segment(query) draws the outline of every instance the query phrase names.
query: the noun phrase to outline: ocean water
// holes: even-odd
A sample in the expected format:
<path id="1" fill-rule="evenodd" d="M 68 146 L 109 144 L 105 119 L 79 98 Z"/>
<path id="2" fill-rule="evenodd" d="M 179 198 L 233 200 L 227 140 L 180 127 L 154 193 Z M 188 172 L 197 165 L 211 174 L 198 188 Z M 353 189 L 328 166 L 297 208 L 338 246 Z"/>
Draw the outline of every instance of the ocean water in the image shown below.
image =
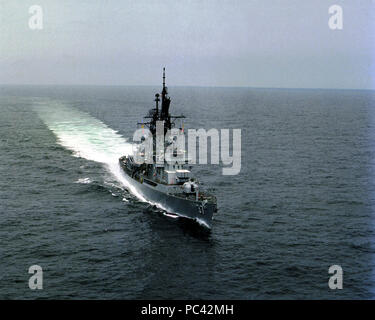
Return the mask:
<path id="1" fill-rule="evenodd" d="M 181 220 L 165 217 L 160 209 L 148 203 L 126 182 L 117 165 L 118 156 L 132 152 L 131 139 L 137 123 L 153 104 L 154 93 L 161 88 L 145 87 L 76 87 L 2 86 L 0 93 L 0 299 L 294 299 L 370 299 L 375 297 L 374 179 L 375 93 L 371 91 L 329 90 L 291 90 L 232 88 L 198 88 L 170 87 L 172 113 L 186 115 L 185 128 L 242 128 L 242 165 L 240 175 L 223 177 L 220 165 L 197 166 L 193 171 L 206 185 L 212 188 L 218 199 L 218 210 L 210 234 Z M 328 268 L 336 263 L 344 269 L 343 290 L 331 290 L 328 286 Z M 30 290 L 28 268 L 35 263 L 43 268 L 43 290 Z"/>

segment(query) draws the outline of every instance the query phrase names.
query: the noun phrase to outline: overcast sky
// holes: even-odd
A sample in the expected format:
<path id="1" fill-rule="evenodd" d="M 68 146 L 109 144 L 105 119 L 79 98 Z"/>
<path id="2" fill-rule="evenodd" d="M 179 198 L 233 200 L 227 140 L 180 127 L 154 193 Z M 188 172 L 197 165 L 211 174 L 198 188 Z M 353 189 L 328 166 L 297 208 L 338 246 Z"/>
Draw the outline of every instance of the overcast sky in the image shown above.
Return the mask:
<path id="1" fill-rule="evenodd" d="M 374 77 L 375 73 L 375 38 L 374 17 L 375 1 L 365 0 L 204 0 L 197 1 L 177 0 L 0 0 L 0 84 L 92 84 L 115 85 L 154 85 L 160 83 L 161 68 L 166 65 L 168 85 L 280 87 L 375 89 Z M 343 7 L 344 30 L 331 30 L 328 26 L 328 7 L 337 3 Z M 28 25 L 30 5 L 41 5 L 44 15 L 44 30 L 31 30 Z"/>

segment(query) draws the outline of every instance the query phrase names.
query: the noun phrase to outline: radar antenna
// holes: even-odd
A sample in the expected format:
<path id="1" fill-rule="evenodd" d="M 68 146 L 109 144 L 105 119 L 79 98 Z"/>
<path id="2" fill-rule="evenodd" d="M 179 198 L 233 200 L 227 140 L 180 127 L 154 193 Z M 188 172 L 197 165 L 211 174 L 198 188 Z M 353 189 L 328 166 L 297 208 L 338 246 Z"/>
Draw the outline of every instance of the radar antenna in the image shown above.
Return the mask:
<path id="1" fill-rule="evenodd" d="M 165 66 L 163 69 L 163 91 L 165 88 Z"/>

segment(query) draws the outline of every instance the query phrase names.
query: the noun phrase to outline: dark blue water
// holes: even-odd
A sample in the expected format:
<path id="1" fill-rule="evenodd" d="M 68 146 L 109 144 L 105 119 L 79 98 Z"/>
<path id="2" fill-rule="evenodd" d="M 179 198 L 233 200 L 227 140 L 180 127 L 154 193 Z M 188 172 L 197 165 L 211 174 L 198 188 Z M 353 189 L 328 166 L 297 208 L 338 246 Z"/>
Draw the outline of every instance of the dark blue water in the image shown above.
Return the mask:
<path id="1" fill-rule="evenodd" d="M 242 167 L 239 176 L 223 176 L 219 165 L 197 166 L 195 173 L 206 185 L 214 188 L 219 208 L 210 234 L 176 219 L 168 219 L 156 208 L 139 200 L 126 186 L 113 163 L 119 153 L 128 152 L 136 123 L 151 107 L 156 87 L 1 87 L 0 95 L 0 299 L 66 298 L 113 299 L 215 299 L 374 298 L 374 151 L 374 109 L 375 93 L 370 91 L 289 90 L 230 88 L 170 88 L 173 114 L 186 114 L 185 128 L 242 128 Z M 44 273 L 44 290 L 33 291 L 28 288 L 28 268 L 34 264 L 41 265 Z M 344 271 L 344 290 L 330 290 L 328 286 L 328 267 L 334 264 L 341 265 Z"/>

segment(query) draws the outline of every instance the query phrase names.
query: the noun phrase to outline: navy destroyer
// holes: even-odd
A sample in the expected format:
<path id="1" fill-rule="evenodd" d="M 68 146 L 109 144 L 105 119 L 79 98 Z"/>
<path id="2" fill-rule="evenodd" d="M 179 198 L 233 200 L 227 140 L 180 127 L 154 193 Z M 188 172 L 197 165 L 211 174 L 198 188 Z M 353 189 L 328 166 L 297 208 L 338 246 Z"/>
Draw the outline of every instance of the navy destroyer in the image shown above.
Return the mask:
<path id="1" fill-rule="evenodd" d="M 178 161 L 180 155 L 186 151 L 173 146 L 176 139 L 175 135 L 172 139 L 168 132 L 173 128 L 183 135 L 183 126 L 176 128 L 175 123 L 176 119 L 186 118 L 182 115 L 178 116 L 170 116 L 169 109 L 171 101 L 165 83 L 165 68 L 163 68 L 163 85 L 161 94 L 155 94 L 155 108 L 150 109 L 147 116 L 144 117 L 146 121 L 138 124 L 147 127 L 147 132 L 152 138 L 152 146 L 151 161 L 146 161 L 144 148 L 140 143 L 135 149 L 134 155 L 122 156 L 119 160 L 120 166 L 125 174 L 130 178 L 132 183 L 143 196 L 147 200 L 160 206 L 166 213 L 175 217 L 180 217 L 192 219 L 208 228 L 211 228 L 213 213 L 217 211 L 217 201 L 215 196 L 204 191 L 198 180 L 194 178 L 191 172 L 192 167 L 188 160 L 183 155 L 183 161 Z M 161 157 L 157 152 L 157 140 L 162 138 L 161 144 L 164 150 L 172 145 L 172 159 L 167 160 L 165 156 Z M 161 136 L 159 129 L 161 123 L 163 130 Z M 141 141 L 144 142 L 146 136 L 142 136 Z M 161 100 L 161 107 L 159 110 L 159 103 Z"/>

